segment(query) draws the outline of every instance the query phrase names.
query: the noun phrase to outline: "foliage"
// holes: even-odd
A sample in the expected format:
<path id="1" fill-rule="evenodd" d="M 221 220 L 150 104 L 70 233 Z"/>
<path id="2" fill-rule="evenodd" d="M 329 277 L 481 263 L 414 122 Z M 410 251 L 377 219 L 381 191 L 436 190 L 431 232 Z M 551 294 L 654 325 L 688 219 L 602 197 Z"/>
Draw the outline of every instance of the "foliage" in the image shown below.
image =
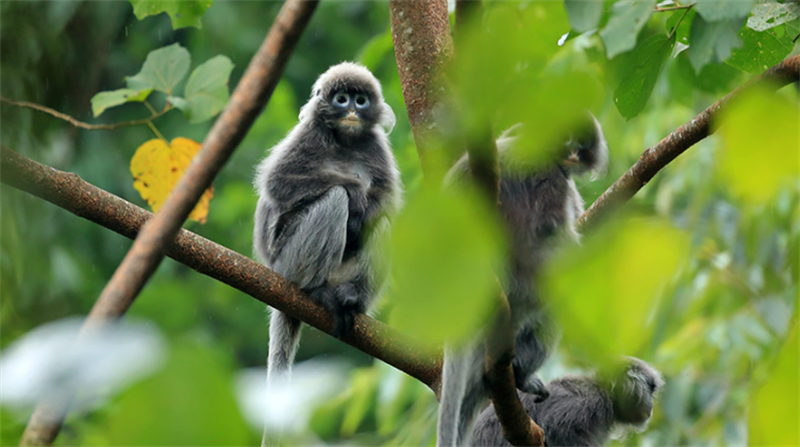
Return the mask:
<path id="1" fill-rule="evenodd" d="M 175 1 L 153 0 L 130 0 L 136 18 L 140 20 L 152 15 L 156 15 L 166 11 L 172 22 L 173 29 L 193 26 L 198 28 L 202 27 L 201 20 L 207 9 L 211 7 L 213 0 L 191 0 Z"/>
<path id="2" fill-rule="evenodd" d="M 563 255 L 580 266 L 556 275 L 561 318 L 582 324 L 564 324 L 564 345 L 542 371 L 545 380 L 599 364 L 618 352 L 643 358 L 664 372 L 668 381 L 648 430 L 617 442 L 644 445 L 796 443 L 797 393 L 798 276 L 800 255 L 797 90 L 745 98 L 720 121 L 719 132 L 682 154 L 638 193 L 627 206 L 634 211 L 585 236 L 581 252 Z M 475 112 L 461 127 L 490 119 L 496 133 L 524 121 L 522 160 L 540 154 L 585 107 L 593 111 L 603 125 L 610 147 L 610 173 L 594 182 L 577 182 L 585 200 L 591 202 L 640 157 L 641 152 L 757 73 L 798 50 L 792 41 L 800 32 L 795 3 L 704 2 L 688 8 L 656 12 L 656 2 L 487 2 L 485 14 L 464 41 L 450 70 L 459 101 Z M 5 98 L 33 101 L 86 121 L 94 113 L 102 122 L 115 123 L 153 116 L 136 103 L 146 100 L 156 111 L 179 106 L 185 115 L 166 113 L 155 121 L 166 140 L 203 140 L 212 118 L 227 100 L 227 83 L 235 85 L 279 8 L 276 2 L 216 2 L 203 14 L 178 13 L 204 27 L 173 29 L 175 17 L 160 14 L 137 20 L 146 2 L 71 2 L 0 2 L 0 92 Z M 210 203 L 206 225 L 187 227 L 239 252 L 250 255 L 255 196 L 251 184 L 254 166 L 291 128 L 317 74 L 339 60 L 358 59 L 376 74 L 399 121 L 390 137 L 406 188 L 406 212 L 395 226 L 395 283 L 377 317 L 434 340 L 489 318 L 485 267 L 503 246 L 488 243 L 496 229 L 478 204 L 439 203 L 421 186 L 421 175 L 393 56 L 387 4 L 367 2 L 321 2 L 266 109 L 215 182 L 216 199 Z M 73 414 L 58 444 L 254 444 L 260 438 L 260 427 L 246 427 L 234 403 L 233 382 L 238 369 L 264 366 L 268 330 L 263 305 L 167 259 L 132 306 L 131 315 L 154 321 L 170 342 L 168 366 L 88 414 Z M 129 247 L 130 241 L 5 185 L 0 186 L 0 318 L 3 348 L 44 322 L 87 312 Z M 285 444 L 431 445 L 435 431 L 436 397 L 420 383 L 316 331 L 306 329 L 298 360 L 322 355 L 346 357 L 352 366 L 341 394 L 315 408 L 307 430 L 287 437 Z M 43 163 L 76 173 L 89 182 L 143 206 L 127 170 L 137 148 L 154 136 L 146 126 L 87 132 L 39 112 L 1 104 L 0 143 Z M 0 406 L 0 444 L 17 444 L 29 412 Z M 192 65 L 188 55 L 201 63 L 181 86 Z M 189 2 L 163 2 L 162 7 L 191 6 Z M 427 311 L 413 322 L 415 305 Z M 120 92 L 119 81 L 136 72 Z M 161 81 L 152 74 L 172 73 Z"/>

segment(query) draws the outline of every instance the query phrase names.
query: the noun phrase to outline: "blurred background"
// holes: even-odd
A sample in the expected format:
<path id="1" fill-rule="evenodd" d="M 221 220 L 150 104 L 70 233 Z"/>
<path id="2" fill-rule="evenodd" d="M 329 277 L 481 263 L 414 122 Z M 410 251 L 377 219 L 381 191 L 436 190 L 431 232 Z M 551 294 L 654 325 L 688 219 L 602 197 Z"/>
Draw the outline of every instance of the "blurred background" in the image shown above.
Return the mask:
<path id="1" fill-rule="evenodd" d="M 761 392 L 773 376 L 783 342 L 794 332 L 789 371 L 796 371 L 800 205 L 797 175 L 753 199 L 746 185 L 732 185 L 749 166 L 735 167 L 733 177 L 719 170 L 731 137 L 723 133 L 705 139 L 662 170 L 627 206 L 645 229 L 637 233 L 623 217 L 600 232 L 609 246 L 587 241 L 602 269 L 587 270 L 573 308 L 560 313 L 565 342 L 541 372 L 544 380 L 592 369 L 585 352 L 617 352 L 645 359 L 664 373 L 667 381 L 648 430 L 614 442 L 633 445 L 748 444 L 755 405 L 769 412 L 780 406 Z M 56 445 L 250 445 L 259 443 L 263 413 L 283 415 L 284 444 L 434 445 L 437 403 L 431 391 L 410 377 L 318 331 L 305 326 L 294 383 L 266 409 L 260 405 L 268 337 L 268 316 L 264 304 L 166 258 L 127 314 L 142 327 L 124 332 L 132 348 L 108 362 L 119 365 L 147 364 L 136 378 L 109 382 L 103 398 L 70 415 Z M 202 28 L 173 29 L 166 13 L 137 20 L 130 2 L 0 2 L 0 93 L 4 98 L 41 104 L 86 122 L 122 122 L 150 115 L 142 104 L 126 104 L 93 119 L 90 100 L 97 92 L 124 88 L 124 77 L 136 74 L 150 51 L 178 42 L 191 53 L 192 68 L 220 53 L 235 63 L 229 85 L 234 88 L 281 6 L 278 2 L 214 2 L 202 19 Z M 15 372 L 13 359 L 35 369 L 60 368 L 39 349 L 53 338 L 39 338 L 27 352 L 19 347 L 42 325 L 73 316 L 85 316 L 130 246 L 132 241 L 4 184 L 0 188 L 0 348 L 3 354 L 0 388 L 0 445 L 17 445 L 32 406 L 18 390 L 32 374 Z M 526 23 L 542 5 L 536 2 L 500 2 L 487 10 L 490 29 L 513 19 L 521 38 L 532 39 L 541 29 L 543 41 L 520 40 L 499 48 L 476 48 L 459 73 L 468 95 L 491 96 L 502 88 L 484 84 L 495 78 L 465 71 L 481 65 L 480 51 L 495 51 L 498 58 L 527 58 L 555 78 L 582 83 L 558 99 L 591 109 L 602 123 L 610 150 L 609 174 L 595 181 L 579 180 L 578 187 L 588 205 L 639 158 L 642 152 L 754 75 L 722 62 L 707 63 L 697 72 L 684 51 L 668 57 L 643 112 L 627 121 L 615 106 L 615 91 L 632 63 L 626 53 L 609 59 L 598 33 L 572 33 L 561 2 L 545 2 L 547 30 Z M 249 257 L 256 197 L 251 184 L 255 166 L 292 127 L 316 77 L 331 65 L 348 59 L 362 62 L 381 80 L 386 100 L 398 117 L 390 137 L 411 210 L 420 191 L 421 170 L 405 110 L 392 46 L 388 2 L 322 1 L 306 29 L 269 104 L 215 181 L 207 223 L 188 222 L 184 227 Z M 88 182 L 149 210 L 134 187 L 128 165 L 137 147 L 156 135 L 146 126 L 87 131 L 35 110 L 0 104 L 0 143 L 36 161 L 78 175 Z M 606 346 L 570 337 L 569 312 L 592 312 L 599 296 L 609 300 L 593 330 L 615 332 Z M 167 140 L 180 136 L 202 141 L 214 121 L 191 125 L 177 110 L 154 121 Z M 378 311 L 377 317 L 425 339 L 426 329 L 405 326 L 408 304 L 401 284 Z M 643 27 L 638 41 L 667 32 L 676 19 L 671 13 L 653 14 Z M 496 132 L 515 122 L 539 119 L 514 103 L 498 112 Z M 797 411 L 797 376 L 793 387 L 767 393 Z M 621 294 L 600 279 L 610 276 L 642 280 Z M 755 132 L 752 149 L 767 159 L 781 153 Z M 796 113 L 797 88 L 782 88 L 776 101 Z M 442 297 L 443 311 L 458 320 L 458 295 Z M 401 235 L 427 223 L 414 216 L 398 224 Z M 444 244 L 423 255 L 446 261 L 453 251 Z M 800 165 L 795 144 L 790 159 L 774 158 L 769 165 Z M 166 97 L 156 92 L 149 99 L 156 109 L 163 107 Z M 750 172 L 749 178 L 776 177 L 770 170 Z M 547 45 L 545 52 L 524 52 L 532 45 Z M 409 263 L 407 253 L 399 253 L 400 268 Z M 608 329 L 616 327 L 640 331 L 632 334 Z M 510 84 L 526 86 L 524 75 Z M 424 316 L 442 321 L 442 312 Z"/>

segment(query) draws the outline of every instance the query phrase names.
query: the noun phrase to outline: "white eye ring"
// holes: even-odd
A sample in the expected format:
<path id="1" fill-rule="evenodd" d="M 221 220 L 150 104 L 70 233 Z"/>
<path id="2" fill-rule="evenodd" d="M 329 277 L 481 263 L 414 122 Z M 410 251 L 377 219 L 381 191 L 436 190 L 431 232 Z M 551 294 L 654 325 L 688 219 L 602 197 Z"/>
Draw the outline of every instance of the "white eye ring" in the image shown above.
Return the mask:
<path id="1" fill-rule="evenodd" d="M 341 107 L 347 107 L 349 103 L 350 99 L 349 100 L 349 95 L 346 93 L 339 92 L 334 95 L 333 101 L 334 105 Z"/>
<path id="2" fill-rule="evenodd" d="M 356 107 L 361 109 L 365 108 L 369 106 L 369 99 L 367 95 L 361 94 L 356 94 L 355 97 L 355 101 Z"/>

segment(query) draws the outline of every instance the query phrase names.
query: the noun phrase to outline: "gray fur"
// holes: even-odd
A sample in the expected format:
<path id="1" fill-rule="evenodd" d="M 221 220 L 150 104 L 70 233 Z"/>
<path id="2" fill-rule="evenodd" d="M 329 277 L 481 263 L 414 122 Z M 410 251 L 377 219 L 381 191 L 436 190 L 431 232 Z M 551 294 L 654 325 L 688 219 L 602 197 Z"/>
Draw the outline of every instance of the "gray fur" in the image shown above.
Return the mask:
<path id="1" fill-rule="evenodd" d="M 531 168 L 514 158 L 512 151 L 516 138 L 513 134 L 516 126 L 503 133 L 497 140 L 501 172 L 499 198 L 501 215 L 506 223 L 511 240 L 509 267 L 503 282 L 511 310 L 513 322 L 518 328 L 515 342 L 516 354 L 513 363 L 517 388 L 535 394 L 539 400 L 547 399 L 549 391 L 535 374 L 558 343 L 559 331 L 540 302 L 536 285 L 536 277 L 542 265 L 559 242 L 577 242 L 579 238 L 574 223 L 583 211 L 583 202 L 571 176 L 575 174 L 604 171 L 607 160 L 607 146 L 598 122 L 588 113 L 590 120 L 580 131 L 573 134 L 560 150 L 559 156 L 563 157 L 548 165 Z M 471 427 L 475 417 L 488 403 L 488 392 L 483 380 L 485 348 L 481 342 L 471 344 L 471 352 L 457 353 L 462 359 L 447 359 L 457 354 L 452 350 L 446 350 L 438 425 L 437 446 L 470 445 Z M 463 181 L 470 177 L 468 159 L 465 155 L 452 167 L 445 180 L 446 184 Z M 568 164 L 570 157 L 578 163 Z"/>
<path id="2" fill-rule="evenodd" d="M 335 335 L 343 337 L 351 330 L 356 313 L 365 312 L 381 291 L 388 274 L 386 254 L 379 252 L 379 240 L 389 231 L 389 219 L 398 210 L 401 200 L 401 189 L 397 165 L 386 136 L 396 120 L 391 109 L 384 101 L 378 80 L 363 66 L 346 62 L 329 68 L 315 83 L 309 101 L 301 108 L 300 121 L 258 166 L 255 185 L 259 198 L 255 216 L 254 251 L 263 263 L 300 287 L 318 304 L 326 308 L 333 318 Z M 270 326 L 268 384 L 274 374 L 290 372 L 300 336 L 300 322 L 273 309 Z M 333 102 L 333 96 L 343 92 L 354 98 L 344 107 Z M 356 107 L 356 98 L 369 97 L 368 104 Z"/>
<path id="3" fill-rule="evenodd" d="M 652 413 L 654 396 L 658 394 L 664 383 L 660 373 L 642 360 L 630 358 L 629 363 L 618 376 L 611 380 L 588 376 L 568 376 L 552 381 L 549 385 L 550 397 L 543 402 L 536 402 L 536 396 L 520 392 L 521 400 L 528 413 L 545 432 L 545 446 L 599 446 L 604 444 L 615 431 L 643 430 Z M 483 411 L 476 421 L 473 437 L 475 446 L 511 446 L 504 437 L 494 409 L 490 407 Z"/>

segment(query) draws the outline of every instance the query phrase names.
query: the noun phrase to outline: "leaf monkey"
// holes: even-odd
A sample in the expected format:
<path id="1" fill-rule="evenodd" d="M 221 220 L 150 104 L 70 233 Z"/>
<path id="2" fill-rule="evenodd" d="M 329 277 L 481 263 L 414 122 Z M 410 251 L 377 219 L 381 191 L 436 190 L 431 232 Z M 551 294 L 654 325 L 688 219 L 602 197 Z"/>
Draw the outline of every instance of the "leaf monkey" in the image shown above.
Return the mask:
<path id="1" fill-rule="evenodd" d="M 383 98 L 380 83 L 368 69 L 355 63 L 344 62 L 331 67 L 315 81 L 309 101 L 301 108 L 298 123 L 258 166 L 255 184 L 259 197 L 255 215 L 254 250 L 264 264 L 298 286 L 316 303 L 324 307 L 333 318 L 335 336 L 342 338 L 352 330 L 356 313 L 364 313 L 379 293 L 387 277 L 387 268 L 376 249 L 377 240 L 389 229 L 389 218 L 398 211 L 401 201 L 401 187 L 397 165 L 386 136 L 395 125 L 395 115 Z M 289 373 L 297 350 L 300 333 L 300 321 L 272 308 L 268 360 L 268 383 L 276 373 Z"/>
<path id="2" fill-rule="evenodd" d="M 511 240 L 510 258 L 503 285 L 511 310 L 512 324 L 516 325 L 516 355 L 513 361 L 516 388 L 534 395 L 537 401 L 546 400 L 550 392 L 535 374 L 557 343 L 559 335 L 556 327 L 542 307 L 536 288 L 536 275 L 559 239 L 579 240 L 574 224 L 584 209 L 584 203 L 571 177 L 586 173 L 597 175 L 606 169 L 608 156 L 607 146 L 600 125 L 588 111 L 585 118 L 562 147 L 553 153 L 555 160 L 531 167 L 513 157 L 513 146 L 518 138 L 512 134 L 517 125 L 502 134 L 497 141 L 500 169 L 499 212 L 506 224 Z M 442 385 L 437 432 L 437 447 L 469 445 L 473 421 L 488 401 L 489 393 L 484 378 L 485 347 L 481 338 L 476 337 L 463 348 L 446 347 L 442 377 Z M 445 180 L 445 184 L 462 181 L 470 176 L 468 161 L 466 154 L 452 167 Z"/>
<path id="3" fill-rule="evenodd" d="M 588 376 L 565 376 L 549 383 L 550 397 L 541 403 L 534 394 L 520 393 L 521 402 L 530 416 L 537 422 L 546 434 L 545 446 L 600 446 L 606 442 L 613 431 L 643 431 L 652 413 L 654 397 L 664 385 L 662 375 L 646 362 L 633 358 L 628 358 L 628 364 L 615 377 L 607 378 Z M 476 421 L 473 437 L 475 446 L 511 446 L 506 439 L 493 407 L 489 407 L 482 412 Z"/>

